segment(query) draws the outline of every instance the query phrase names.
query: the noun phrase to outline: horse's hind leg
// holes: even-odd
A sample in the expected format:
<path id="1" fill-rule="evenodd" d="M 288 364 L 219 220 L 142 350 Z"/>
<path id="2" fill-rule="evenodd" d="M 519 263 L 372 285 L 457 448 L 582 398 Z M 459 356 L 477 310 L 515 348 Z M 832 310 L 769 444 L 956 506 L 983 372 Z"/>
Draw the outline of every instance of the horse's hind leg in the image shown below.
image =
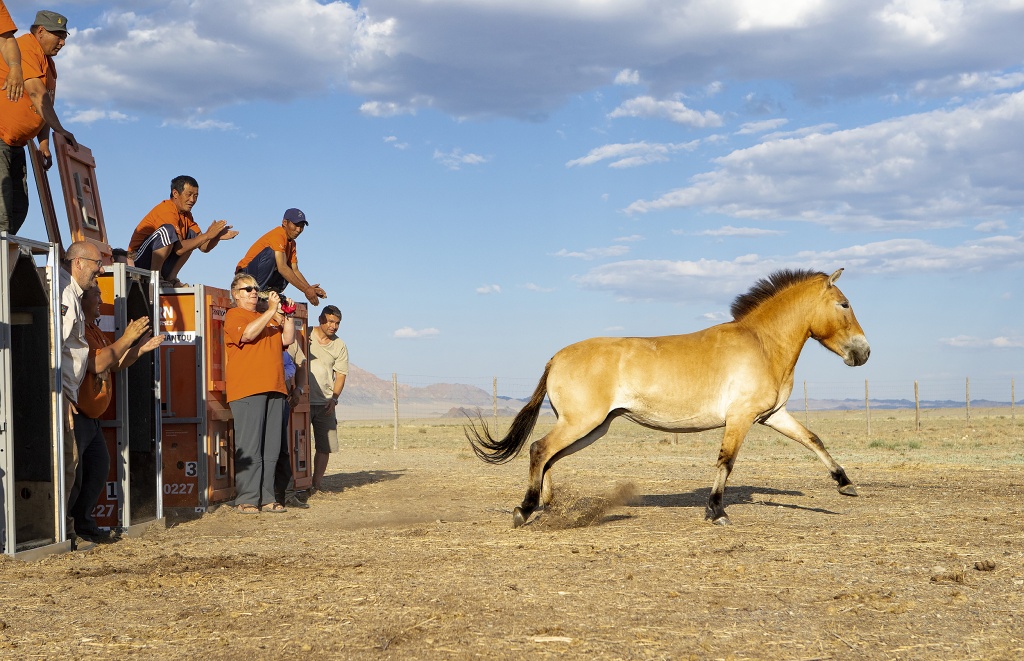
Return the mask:
<path id="1" fill-rule="evenodd" d="M 743 441 L 753 421 L 747 418 L 737 419 L 733 418 L 727 421 L 717 464 L 716 478 L 710 493 L 706 509 L 706 519 L 717 525 L 727 525 L 731 523 L 724 509 L 724 495 L 725 487 Z"/>
<path id="2" fill-rule="evenodd" d="M 828 469 L 831 475 L 837 483 L 839 492 L 844 495 L 851 496 L 858 496 L 856 488 L 841 465 L 837 463 L 825 448 L 821 440 L 813 433 L 796 420 L 784 407 L 765 420 L 763 424 L 798 442 L 815 453 Z"/>
<path id="3" fill-rule="evenodd" d="M 548 505 L 552 498 L 552 489 L 549 471 L 558 459 L 583 449 L 603 436 L 607 431 L 611 421 L 611 415 L 594 423 L 569 423 L 563 415 L 549 433 L 531 445 L 530 452 L 530 463 L 528 488 L 521 505 L 513 511 L 513 526 L 518 527 L 523 526 L 540 504 Z"/>

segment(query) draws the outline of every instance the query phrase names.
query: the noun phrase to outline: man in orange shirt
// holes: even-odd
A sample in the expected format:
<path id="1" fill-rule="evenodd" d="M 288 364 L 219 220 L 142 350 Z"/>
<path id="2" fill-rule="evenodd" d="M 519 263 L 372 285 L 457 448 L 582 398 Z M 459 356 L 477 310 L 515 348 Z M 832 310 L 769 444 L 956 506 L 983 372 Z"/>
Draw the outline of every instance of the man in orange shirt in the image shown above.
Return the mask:
<path id="1" fill-rule="evenodd" d="M 15 234 L 25 221 L 29 207 L 25 145 L 34 138 L 38 140 L 44 168 L 48 170 L 52 163 L 49 136 L 50 129 L 61 134 L 76 151 L 78 147 L 73 134 L 62 126 L 53 106 L 57 75 L 53 58 L 62 48 L 68 35 L 66 17 L 53 11 L 39 11 L 29 33 L 16 39 L 20 50 L 25 93 L 17 103 L 0 103 L 0 194 L 0 229 Z M 7 79 L 11 72 L 6 63 L 0 63 L 0 78 Z"/>
<path id="2" fill-rule="evenodd" d="M 320 299 L 327 296 L 325 291 L 317 284 L 310 285 L 298 268 L 295 239 L 300 235 L 308 224 L 304 213 L 296 208 L 289 208 L 285 213 L 280 227 L 275 228 L 256 241 L 236 267 L 236 273 L 246 273 L 253 276 L 262 291 L 272 290 L 281 293 L 289 283 L 301 291 L 312 305 L 318 305 Z"/>
<path id="3" fill-rule="evenodd" d="M 149 317 L 141 317 L 129 323 L 120 338 L 111 343 L 99 326 L 101 298 L 100 288 L 96 284 L 83 292 L 81 302 L 86 321 L 85 332 L 89 352 L 85 377 L 78 391 L 77 410 L 74 414 L 74 430 L 79 457 L 74 484 L 69 497 L 69 513 L 73 519 L 76 536 L 95 542 L 108 541 L 110 533 L 99 528 L 93 516 L 93 510 L 103 490 L 109 470 L 109 454 L 99 419 L 106 411 L 111 401 L 110 373 L 130 366 L 142 355 L 156 349 L 164 339 L 164 335 L 152 336 Z"/>
<path id="4" fill-rule="evenodd" d="M 9 69 L 2 88 L 7 92 L 7 98 L 14 103 L 22 97 L 24 83 L 24 78 L 22 70 L 20 50 L 14 36 L 17 29 L 4 3 L 0 0 L 0 54 Z"/>
<path id="5" fill-rule="evenodd" d="M 198 224 L 194 221 L 191 211 L 198 198 L 198 183 L 192 176 L 182 175 L 172 179 L 170 198 L 156 205 L 140 222 L 130 239 L 129 250 L 137 267 L 160 272 L 160 279 L 172 286 L 183 286 L 177 276 L 184 264 L 196 248 L 205 253 L 211 251 L 220 241 L 234 238 L 238 233 L 223 220 L 213 221 L 206 232 L 201 232 Z"/>

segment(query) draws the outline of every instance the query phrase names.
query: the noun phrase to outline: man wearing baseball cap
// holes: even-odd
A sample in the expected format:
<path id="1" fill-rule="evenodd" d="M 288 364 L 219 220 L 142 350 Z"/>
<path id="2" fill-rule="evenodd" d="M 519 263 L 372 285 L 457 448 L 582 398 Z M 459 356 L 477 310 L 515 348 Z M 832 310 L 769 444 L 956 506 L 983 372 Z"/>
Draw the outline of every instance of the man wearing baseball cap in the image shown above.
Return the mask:
<path id="1" fill-rule="evenodd" d="M 296 208 L 290 208 L 285 211 L 281 226 L 273 229 L 256 241 L 236 267 L 236 274 L 243 272 L 253 276 L 262 291 L 271 290 L 281 293 L 289 283 L 301 291 L 312 305 L 317 306 L 321 298 L 326 298 L 326 292 L 317 284 L 310 285 L 299 269 L 298 264 L 295 239 L 300 235 L 309 223 L 304 213 Z"/>
<path id="2" fill-rule="evenodd" d="M 63 47 L 68 35 L 67 18 L 58 13 L 44 10 L 37 13 L 29 33 L 17 38 L 24 81 L 24 95 L 16 102 L 0 102 L 0 181 L 4 181 L 0 195 L 0 229 L 16 234 L 27 217 L 29 205 L 25 145 L 33 138 L 37 139 L 45 170 L 53 164 L 49 141 L 50 129 L 64 137 L 74 149 L 78 149 L 74 135 L 63 127 L 53 107 L 57 76 L 53 58 Z M 0 79 L 6 79 L 10 70 L 7 64 L 0 59 Z"/>

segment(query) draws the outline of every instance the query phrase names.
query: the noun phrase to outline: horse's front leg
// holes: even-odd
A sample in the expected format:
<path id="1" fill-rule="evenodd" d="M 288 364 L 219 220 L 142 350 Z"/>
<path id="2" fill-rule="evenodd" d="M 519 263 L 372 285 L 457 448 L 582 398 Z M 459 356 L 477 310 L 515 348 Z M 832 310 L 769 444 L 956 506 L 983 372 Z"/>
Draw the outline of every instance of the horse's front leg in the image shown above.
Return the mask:
<path id="1" fill-rule="evenodd" d="M 717 464 L 716 478 L 710 493 L 706 509 L 706 519 L 717 525 L 727 525 L 731 523 L 724 509 L 724 492 L 726 484 L 743 441 L 753 422 L 753 416 L 740 418 L 731 418 L 727 420 Z"/>
<path id="2" fill-rule="evenodd" d="M 765 425 L 796 441 L 815 453 L 828 469 L 831 475 L 836 482 L 840 493 L 849 496 L 857 496 L 858 494 L 855 486 L 846 473 L 842 466 L 835 461 L 825 448 L 821 440 L 792 416 L 786 409 L 782 408 L 764 421 Z"/>

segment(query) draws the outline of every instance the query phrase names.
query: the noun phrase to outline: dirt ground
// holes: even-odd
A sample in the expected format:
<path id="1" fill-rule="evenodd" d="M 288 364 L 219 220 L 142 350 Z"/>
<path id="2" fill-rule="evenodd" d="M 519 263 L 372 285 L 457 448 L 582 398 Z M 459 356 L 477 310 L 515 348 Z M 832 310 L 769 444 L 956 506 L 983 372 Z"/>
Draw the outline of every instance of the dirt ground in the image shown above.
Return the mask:
<path id="1" fill-rule="evenodd" d="M 526 456 L 497 468 L 476 460 L 455 421 L 421 421 L 401 427 L 400 449 L 392 450 L 392 428 L 363 423 L 342 425 L 343 451 L 331 460 L 325 492 L 312 498 L 310 509 L 246 517 L 222 507 L 195 520 L 172 520 L 166 528 L 152 527 L 141 537 L 31 562 L 0 558 L 0 657 L 24 659 L 112 657 L 250 659 L 274 658 L 487 659 L 1020 659 L 1024 654 L 1024 434 L 1005 411 L 974 411 L 969 425 L 961 412 L 928 412 L 918 433 L 912 412 L 874 414 L 870 438 L 861 413 L 811 414 L 810 423 L 859 487 L 859 498 L 843 497 L 811 453 L 768 430 L 754 430 L 742 450 L 725 496 L 732 527 L 711 526 L 703 519 L 720 433 L 675 436 L 617 423 L 601 442 L 559 463 L 553 474 L 557 504 L 520 529 L 511 529 L 511 510 L 525 490 Z"/>

